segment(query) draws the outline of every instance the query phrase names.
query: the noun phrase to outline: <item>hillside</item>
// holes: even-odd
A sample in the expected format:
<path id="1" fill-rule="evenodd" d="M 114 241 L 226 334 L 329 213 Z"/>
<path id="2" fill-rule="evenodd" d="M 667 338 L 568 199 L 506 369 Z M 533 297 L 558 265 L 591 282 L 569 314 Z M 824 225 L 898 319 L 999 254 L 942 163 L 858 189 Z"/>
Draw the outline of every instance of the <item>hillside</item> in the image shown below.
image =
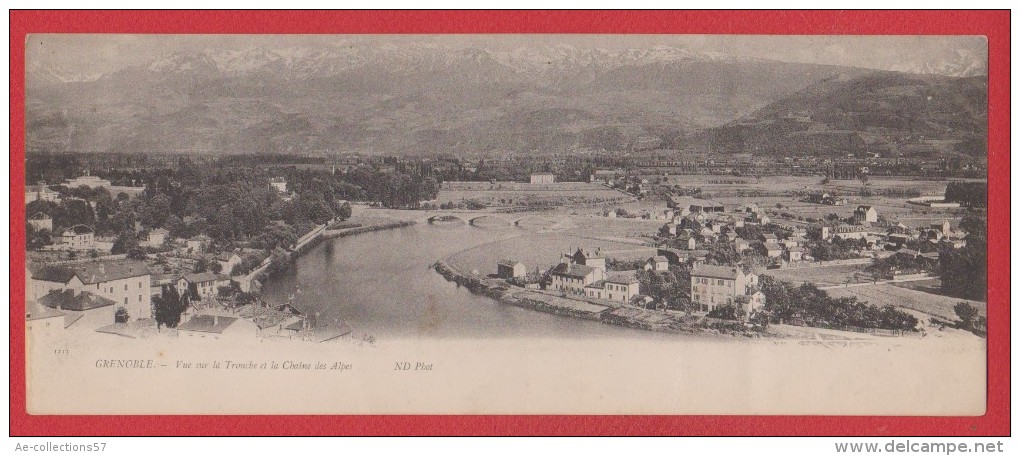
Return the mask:
<path id="1" fill-rule="evenodd" d="M 986 157 L 987 115 L 987 79 L 983 77 L 954 78 L 942 76 L 909 74 L 890 72 L 876 72 L 856 77 L 841 75 L 825 79 L 787 97 L 772 103 L 750 115 L 702 133 L 700 138 L 716 152 L 751 152 L 778 155 L 817 154 L 878 153 L 882 156 L 898 156 L 949 157 L 958 154 L 974 157 Z"/>
<path id="2" fill-rule="evenodd" d="M 699 129 L 716 127 L 754 112 L 812 84 L 839 74 L 866 75 L 868 70 L 699 54 L 668 47 L 620 52 L 555 47 L 496 52 L 480 49 L 447 49 L 434 46 L 362 47 L 326 52 L 307 49 L 258 49 L 180 53 L 156 57 L 149 63 L 101 75 L 65 75 L 32 65 L 28 74 L 27 133 L 29 151 L 97 151 L 226 153 L 354 151 L 381 154 L 408 154 L 502 150 L 525 152 L 563 151 L 579 148 L 679 147 L 684 137 Z"/>

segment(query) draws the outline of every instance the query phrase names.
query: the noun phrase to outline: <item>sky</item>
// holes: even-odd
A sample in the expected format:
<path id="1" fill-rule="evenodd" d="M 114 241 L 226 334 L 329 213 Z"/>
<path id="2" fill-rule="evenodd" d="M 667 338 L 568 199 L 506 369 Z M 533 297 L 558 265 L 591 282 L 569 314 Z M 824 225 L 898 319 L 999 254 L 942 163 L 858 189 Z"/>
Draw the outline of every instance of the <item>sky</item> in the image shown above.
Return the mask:
<path id="1" fill-rule="evenodd" d="M 600 48 L 616 51 L 647 48 L 664 45 L 682 48 L 697 52 L 716 52 L 741 57 L 752 57 L 791 62 L 841 65 L 888 70 L 953 59 L 961 52 L 981 56 L 987 63 L 987 40 L 981 36 L 856 36 L 840 35 L 818 36 L 738 35 L 403 35 L 136 35 L 94 34 L 33 34 L 26 38 L 26 63 L 30 68 L 37 65 L 80 74 L 104 73 L 150 61 L 156 56 L 174 52 L 188 52 L 209 49 L 242 49 L 252 47 L 278 48 L 293 47 L 339 47 L 354 44 L 402 45 L 412 43 L 430 43 L 455 48 L 475 47 L 498 51 L 507 51 L 523 47 L 557 45 L 568 45 L 580 48 Z"/>

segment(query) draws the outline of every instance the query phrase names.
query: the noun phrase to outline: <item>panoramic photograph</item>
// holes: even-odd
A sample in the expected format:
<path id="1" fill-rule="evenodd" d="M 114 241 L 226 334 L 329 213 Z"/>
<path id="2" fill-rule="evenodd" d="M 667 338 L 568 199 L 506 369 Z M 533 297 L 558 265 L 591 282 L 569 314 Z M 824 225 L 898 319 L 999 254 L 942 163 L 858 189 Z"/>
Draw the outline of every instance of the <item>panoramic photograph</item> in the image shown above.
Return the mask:
<path id="1" fill-rule="evenodd" d="M 26 41 L 25 312 L 29 412 L 42 414 L 281 413 L 572 413 L 982 415 L 985 407 L 987 342 L 988 60 L 986 39 L 973 36 L 529 35 L 103 35 L 31 34 Z"/>

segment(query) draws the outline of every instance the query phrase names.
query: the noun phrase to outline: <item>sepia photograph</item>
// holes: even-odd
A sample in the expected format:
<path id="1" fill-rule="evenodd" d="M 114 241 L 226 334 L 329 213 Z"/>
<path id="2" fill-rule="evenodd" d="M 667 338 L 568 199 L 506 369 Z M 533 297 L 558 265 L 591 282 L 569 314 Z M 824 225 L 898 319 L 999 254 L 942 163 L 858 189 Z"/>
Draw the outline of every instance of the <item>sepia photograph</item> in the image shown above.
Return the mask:
<path id="1" fill-rule="evenodd" d="M 25 221 L 25 266 L 25 373 L 29 415 L 539 414 L 980 416 L 986 413 L 989 325 L 988 312 L 988 40 L 970 35 L 701 35 L 611 34 L 256 35 L 31 33 L 25 38 Z"/>

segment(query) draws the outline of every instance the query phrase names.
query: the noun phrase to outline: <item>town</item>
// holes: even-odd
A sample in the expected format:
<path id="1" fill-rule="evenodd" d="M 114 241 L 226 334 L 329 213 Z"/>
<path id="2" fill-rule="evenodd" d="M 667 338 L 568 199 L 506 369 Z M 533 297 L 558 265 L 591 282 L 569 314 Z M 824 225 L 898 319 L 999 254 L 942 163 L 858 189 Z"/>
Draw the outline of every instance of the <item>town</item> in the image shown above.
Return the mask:
<path id="1" fill-rule="evenodd" d="M 280 157 L 269 166 L 236 156 L 198 163 L 181 156 L 170 162 L 119 156 L 41 156 L 29 160 L 28 175 L 39 183 L 26 187 L 28 323 L 31 331 L 47 334 L 76 328 L 138 338 L 169 332 L 185 338 L 285 338 L 320 342 L 353 337 L 353 328 L 340 318 L 324 319 L 287 301 L 271 303 L 259 296 L 261 285 L 271 276 L 285 271 L 297 256 L 323 239 L 426 221 L 432 223 L 469 221 L 472 226 L 507 223 L 530 230 L 523 238 L 557 232 L 569 236 L 571 247 L 557 257 L 540 257 L 551 249 L 528 249 L 527 257 L 498 258 L 488 282 L 502 299 L 547 311 L 651 329 L 766 334 L 770 324 L 896 334 L 916 332 L 929 324 L 984 332 L 983 302 L 986 186 L 982 181 L 870 177 L 862 168 L 851 176 L 733 176 L 664 173 L 643 168 L 615 175 L 588 168 L 589 178 L 571 182 L 574 171 L 534 171 L 516 182 L 487 179 L 448 181 L 438 166 L 406 166 L 392 160 L 364 161 L 357 157 L 325 163 L 315 158 Z M 484 268 L 450 268 L 446 272 L 468 281 Z M 359 208 L 361 223 L 351 220 L 353 207 Z M 58 173 L 63 183 L 46 185 Z"/>

